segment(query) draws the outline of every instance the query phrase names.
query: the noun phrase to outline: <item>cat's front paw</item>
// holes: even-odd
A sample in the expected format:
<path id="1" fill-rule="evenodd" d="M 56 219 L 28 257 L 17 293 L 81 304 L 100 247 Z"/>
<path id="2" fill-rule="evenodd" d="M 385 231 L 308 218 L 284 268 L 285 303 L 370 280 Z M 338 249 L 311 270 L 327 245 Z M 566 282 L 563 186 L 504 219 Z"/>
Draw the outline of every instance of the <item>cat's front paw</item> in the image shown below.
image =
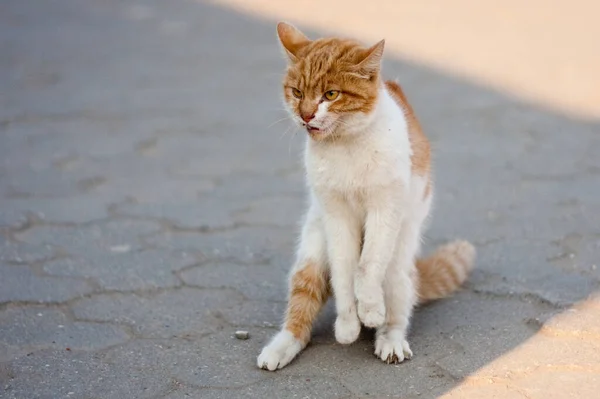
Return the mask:
<path id="1" fill-rule="evenodd" d="M 356 341 L 360 333 L 361 327 L 360 322 L 357 317 L 355 313 L 354 314 L 345 316 L 338 316 L 335 323 L 335 336 L 338 343 L 343 344 L 350 344 Z"/>
<path id="2" fill-rule="evenodd" d="M 394 364 L 401 363 L 406 359 L 412 358 L 413 354 L 407 341 L 404 339 L 402 334 L 386 333 L 388 334 L 381 334 L 377 336 L 375 344 L 375 355 L 388 364 Z"/>
<path id="3" fill-rule="evenodd" d="M 287 330 L 283 330 L 278 333 L 267 346 L 264 347 L 257 359 L 257 364 L 259 368 L 271 371 L 282 368 L 292 361 L 295 356 L 303 349 L 302 343 L 298 340 Z"/>
<path id="4" fill-rule="evenodd" d="M 367 327 L 376 328 L 381 326 L 385 323 L 386 311 L 383 290 L 379 287 L 372 287 L 368 285 L 357 284 L 355 292 L 357 300 L 357 310 L 360 321 Z"/>
<path id="5" fill-rule="evenodd" d="M 360 320 L 364 325 L 368 327 L 375 328 L 379 327 L 384 324 L 385 320 L 386 313 L 385 306 L 382 299 L 382 302 L 366 303 L 359 300 L 357 305 L 358 309 L 358 313 Z"/>

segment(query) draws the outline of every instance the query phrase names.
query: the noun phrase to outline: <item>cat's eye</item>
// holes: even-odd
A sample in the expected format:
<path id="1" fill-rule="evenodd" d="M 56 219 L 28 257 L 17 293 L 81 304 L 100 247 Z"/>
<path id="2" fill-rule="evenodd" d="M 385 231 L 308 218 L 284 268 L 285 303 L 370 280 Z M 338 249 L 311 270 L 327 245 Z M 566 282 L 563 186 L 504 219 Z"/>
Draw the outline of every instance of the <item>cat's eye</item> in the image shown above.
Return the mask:
<path id="1" fill-rule="evenodd" d="M 295 97 L 299 99 L 303 98 L 302 97 L 302 92 L 299 90 L 295 88 L 292 88 L 292 92 L 294 96 Z"/>
<path id="2" fill-rule="evenodd" d="M 327 91 L 324 95 L 324 98 L 329 101 L 333 101 L 334 100 L 338 97 L 340 92 L 336 90 L 329 90 L 331 91 Z"/>

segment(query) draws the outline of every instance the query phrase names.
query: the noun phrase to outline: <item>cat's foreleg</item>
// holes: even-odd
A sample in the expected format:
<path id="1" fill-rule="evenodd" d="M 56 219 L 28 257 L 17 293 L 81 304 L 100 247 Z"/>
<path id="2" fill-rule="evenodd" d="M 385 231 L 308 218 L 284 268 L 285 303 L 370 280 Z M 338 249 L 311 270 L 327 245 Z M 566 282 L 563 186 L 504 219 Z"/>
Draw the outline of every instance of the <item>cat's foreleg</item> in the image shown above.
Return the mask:
<path id="1" fill-rule="evenodd" d="M 363 324 L 368 327 L 380 327 L 385 321 L 386 311 L 384 299 L 383 283 L 388 268 L 390 264 L 403 219 L 403 213 L 406 209 L 403 205 L 403 191 L 389 188 L 374 193 L 367 203 L 367 212 L 365 224 L 364 243 L 360 259 L 354 280 L 354 286 L 357 303 L 358 315 Z"/>
<path id="2" fill-rule="evenodd" d="M 335 300 L 337 315 L 335 326 L 335 336 L 337 341 L 342 344 L 349 344 L 355 341 L 359 336 L 361 327 L 357 312 L 354 290 L 354 275 L 360 255 L 361 233 L 361 227 L 357 218 L 344 200 L 330 195 L 324 202 L 324 213 L 323 217 L 327 240 L 327 250 L 331 276 L 331 283 Z"/>

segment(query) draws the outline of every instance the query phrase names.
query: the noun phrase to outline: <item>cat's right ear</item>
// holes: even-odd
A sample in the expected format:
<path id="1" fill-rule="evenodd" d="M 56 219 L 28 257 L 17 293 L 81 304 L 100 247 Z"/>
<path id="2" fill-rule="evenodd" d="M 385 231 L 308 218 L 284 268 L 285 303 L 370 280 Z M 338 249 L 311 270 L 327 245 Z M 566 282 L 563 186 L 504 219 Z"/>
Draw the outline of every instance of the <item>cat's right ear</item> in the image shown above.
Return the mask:
<path id="1" fill-rule="evenodd" d="M 277 32 L 279 39 L 286 54 L 292 62 L 298 61 L 297 54 L 300 49 L 311 42 L 301 31 L 292 25 L 281 21 L 277 26 Z"/>

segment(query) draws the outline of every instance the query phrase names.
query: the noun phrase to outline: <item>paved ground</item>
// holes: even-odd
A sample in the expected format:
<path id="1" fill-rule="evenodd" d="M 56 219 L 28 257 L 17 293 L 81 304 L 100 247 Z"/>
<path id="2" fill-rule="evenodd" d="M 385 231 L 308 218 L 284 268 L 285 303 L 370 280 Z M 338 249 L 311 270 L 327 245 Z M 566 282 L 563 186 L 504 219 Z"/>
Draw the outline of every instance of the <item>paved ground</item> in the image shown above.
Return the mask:
<path id="1" fill-rule="evenodd" d="M 300 153 L 303 136 L 289 132 L 281 112 L 279 81 L 283 65 L 274 34 L 274 21 L 256 19 L 205 3 L 179 0 L 157 1 L 4 0 L 0 10 L 0 398 L 345 398 L 520 397 L 535 398 L 592 397 L 600 388 L 600 300 L 589 297 L 600 290 L 600 154 L 599 124 L 581 121 L 523 104 L 491 91 L 388 57 L 384 71 L 401 79 L 434 142 L 438 196 L 427 248 L 458 236 L 473 240 L 479 249 L 478 268 L 462 293 L 418 311 L 411 336 L 415 359 L 398 366 L 384 365 L 373 356 L 370 333 L 349 348 L 336 344 L 331 331 L 332 308 L 323 313 L 312 344 L 290 367 L 273 374 L 255 368 L 256 354 L 275 331 L 285 304 L 284 282 L 304 201 Z M 252 336 L 246 342 L 232 338 L 237 329 L 247 329 Z"/>

